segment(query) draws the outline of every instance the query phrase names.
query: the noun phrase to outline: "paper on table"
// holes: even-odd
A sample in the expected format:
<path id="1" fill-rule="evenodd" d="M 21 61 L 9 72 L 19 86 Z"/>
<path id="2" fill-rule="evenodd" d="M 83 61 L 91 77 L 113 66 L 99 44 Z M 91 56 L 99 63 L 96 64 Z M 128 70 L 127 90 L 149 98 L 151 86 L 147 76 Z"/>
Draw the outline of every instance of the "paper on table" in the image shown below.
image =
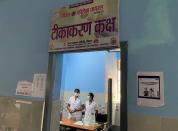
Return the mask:
<path id="1" fill-rule="evenodd" d="M 78 121 L 73 124 L 79 125 L 83 125 L 82 121 Z"/>
<path id="2" fill-rule="evenodd" d="M 78 122 L 73 123 L 77 125 L 82 125 L 89 126 L 89 124 L 84 123 L 83 125 L 82 121 L 76 121 Z"/>

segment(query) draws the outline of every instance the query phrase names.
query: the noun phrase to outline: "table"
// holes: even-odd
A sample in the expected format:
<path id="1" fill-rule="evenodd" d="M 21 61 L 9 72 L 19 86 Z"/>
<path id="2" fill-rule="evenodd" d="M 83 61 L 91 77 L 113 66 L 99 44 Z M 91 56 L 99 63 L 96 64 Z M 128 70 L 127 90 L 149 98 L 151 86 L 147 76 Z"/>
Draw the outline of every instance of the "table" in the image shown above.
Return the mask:
<path id="1" fill-rule="evenodd" d="M 60 121 L 60 125 L 63 127 L 68 127 L 72 128 L 79 129 L 86 131 L 95 131 L 103 126 L 102 124 L 94 123 L 96 124 L 84 125 L 79 125 L 74 123 L 78 122 L 73 120 L 67 119 L 62 119 L 62 121 Z"/>

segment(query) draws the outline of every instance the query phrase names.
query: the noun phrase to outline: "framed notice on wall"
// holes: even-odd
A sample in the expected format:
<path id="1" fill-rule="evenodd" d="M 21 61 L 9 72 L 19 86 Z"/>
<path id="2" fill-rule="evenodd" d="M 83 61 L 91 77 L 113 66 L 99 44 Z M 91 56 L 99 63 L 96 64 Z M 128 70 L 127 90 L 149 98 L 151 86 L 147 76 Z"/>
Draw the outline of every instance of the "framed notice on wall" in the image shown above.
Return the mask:
<path id="1" fill-rule="evenodd" d="M 155 99 L 160 99 L 160 76 L 138 76 L 138 97 L 140 98 Z"/>
<path id="2" fill-rule="evenodd" d="M 64 52 L 68 51 L 87 50 L 110 49 L 116 48 L 119 47 L 119 36 L 118 32 L 119 32 L 118 20 L 119 8 L 118 10 L 119 4 L 118 0 L 87 0 L 87 1 L 80 3 L 78 3 L 64 7 L 56 9 L 53 10 L 53 14 L 51 23 L 50 36 L 49 46 L 48 51 L 51 52 Z"/>
<path id="3" fill-rule="evenodd" d="M 137 104 L 141 106 L 156 107 L 163 106 L 164 104 L 164 90 L 163 77 L 163 73 L 161 72 L 138 72 L 137 75 L 138 86 L 137 90 L 138 94 L 137 100 Z"/>

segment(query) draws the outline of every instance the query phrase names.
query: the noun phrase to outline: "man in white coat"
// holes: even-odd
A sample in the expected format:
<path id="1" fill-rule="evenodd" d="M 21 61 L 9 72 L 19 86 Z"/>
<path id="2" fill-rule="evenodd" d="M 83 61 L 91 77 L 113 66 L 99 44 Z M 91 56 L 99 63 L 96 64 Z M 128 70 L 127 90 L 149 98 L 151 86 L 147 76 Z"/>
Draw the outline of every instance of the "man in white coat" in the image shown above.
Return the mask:
<path id="1" fill-rule="evenodd" d="M 82 110 L 84 109 L 84 105 L 81 100 L 79 96 L 80 95 L 80 91 L 79 89 L 75 89 L 74 92 L 74 96 L 72 96 L 70 97 L 67 105 L 67 109 L 69 113 L 68 119 L 71 119 L 77 121 L 81 121 L 82 119 Z"/>

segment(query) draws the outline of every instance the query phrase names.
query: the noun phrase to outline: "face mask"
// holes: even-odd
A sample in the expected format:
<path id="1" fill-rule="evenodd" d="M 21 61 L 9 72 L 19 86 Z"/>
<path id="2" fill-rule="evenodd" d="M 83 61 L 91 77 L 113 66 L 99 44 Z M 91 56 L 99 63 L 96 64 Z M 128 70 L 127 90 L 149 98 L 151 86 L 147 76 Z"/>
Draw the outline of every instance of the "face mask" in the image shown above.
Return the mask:
<path id="1" fill-rule="evenodd" d="M 87 96 L 87 97 L 89 101 L 93 99 L 89 96 Z"/>
<path id="2" fill-rule="evenodd" d="M 90 96 L 86 96 L 88 97 L 86 98 L 90 100 Z"/>
<path id="3" fill-rule="evenodd" d="M 78 97 L 79 95 L 79 93 L 75 93 L 75 96 Z"/>

